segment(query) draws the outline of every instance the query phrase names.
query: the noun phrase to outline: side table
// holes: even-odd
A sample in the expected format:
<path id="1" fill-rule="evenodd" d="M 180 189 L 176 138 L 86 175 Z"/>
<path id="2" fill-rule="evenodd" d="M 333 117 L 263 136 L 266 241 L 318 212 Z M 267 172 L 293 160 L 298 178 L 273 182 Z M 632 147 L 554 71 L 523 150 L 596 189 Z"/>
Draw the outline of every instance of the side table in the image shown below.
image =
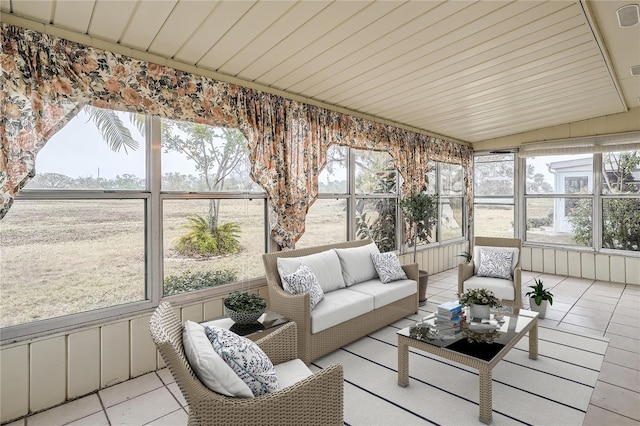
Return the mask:
<path id="1" fill-rule="evenodd" d="M 276 330 L 281 326 L 289 322 L 287 318 L 277 313 L 270 311 L 266 311 L 255 323 L 249 324 L 236 324 L 228 317 L 223 317 L 203 322 L 202 326 L 215 326 L 221 328 L 227 329 L 239 335 L 254 341 L 259 339 Z"/>

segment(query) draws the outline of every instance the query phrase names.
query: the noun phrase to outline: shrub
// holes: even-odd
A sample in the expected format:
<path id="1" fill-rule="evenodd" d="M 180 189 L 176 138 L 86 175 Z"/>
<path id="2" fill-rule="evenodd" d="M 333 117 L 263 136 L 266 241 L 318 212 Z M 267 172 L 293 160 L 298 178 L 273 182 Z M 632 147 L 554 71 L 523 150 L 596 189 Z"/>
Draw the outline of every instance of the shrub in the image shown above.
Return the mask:
<path id="1" fill-rule="evenodd" d="M 175 245 L 175 249 L 180 255 L 193 257 L 200 256 L 210 256 L 233 253 L 238 253 L 241 249 L 239 241 L 240 228 L 237 224 L 232 222 L 221 225 L 211 230 L 208 218 L 198 215 L 186 217 L 189 222 L 185 227 L 190 232 L 179 237 Z"/>
<path id="2" fill-rule="evenodd" d="M 194 272 L 188 271 L 179 275 L 170 275 L 164 278 L 164 294 L 165 296 L 218 286 L 237 281 L 237 272 L 230 270 L 216 270 L 212 271 L 200 271 Z"/>

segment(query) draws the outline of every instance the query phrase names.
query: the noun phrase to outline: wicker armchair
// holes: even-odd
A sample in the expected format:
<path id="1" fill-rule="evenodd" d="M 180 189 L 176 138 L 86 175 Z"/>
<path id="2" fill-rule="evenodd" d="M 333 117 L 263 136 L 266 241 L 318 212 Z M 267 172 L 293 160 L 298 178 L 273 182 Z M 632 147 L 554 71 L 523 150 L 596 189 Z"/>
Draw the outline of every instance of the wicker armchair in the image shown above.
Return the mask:
<path id="1" fill-rule="evenodd" d="M 189 365 L 184 352 L 182 338 L 183 326 L 170 304 L 162 301 L 152 316 L 150 323 L 151 337 L 179 386 L 189 406 L 189 425 L 343 425 L 343 370 L 339 364 L 334 364 L 290 386 L 269 394 L 253 398 L 234 398 L 215 393 L 202 384 Z M 256 342 L 275 365 L 297 358 L 296 323 L 290 322 Z"/>
<path id="2" fill-rule="evenodd" d="M 474 240 L 474 248 L 480 246 L 490 246 L 498 248 L 518 248 L 518 254 L 517 264 L 513 270 L 513 277 L 512 281 L 495 278 L 484 278 L 484 280 L 495 280 L 497 286 L 513 288 L 513 299 L 502 297 L 502 305 L 513 308 L 513 314 L 517 314 L 522 307 L 521 274 L 521 240 L 513 238 L 504 238 L 476 237 Z M 469 288 L 480 288 L 477 284 L 479 277 L 474 276 L 475 266 L 474 261 L 478 254 L 474 253 L 474 260 L 467 264 L 458 264 L 458 293 L 462 293 Z M 493 288 L 489 285 L 481 285 L 499 293 L 496 288 Z"/>

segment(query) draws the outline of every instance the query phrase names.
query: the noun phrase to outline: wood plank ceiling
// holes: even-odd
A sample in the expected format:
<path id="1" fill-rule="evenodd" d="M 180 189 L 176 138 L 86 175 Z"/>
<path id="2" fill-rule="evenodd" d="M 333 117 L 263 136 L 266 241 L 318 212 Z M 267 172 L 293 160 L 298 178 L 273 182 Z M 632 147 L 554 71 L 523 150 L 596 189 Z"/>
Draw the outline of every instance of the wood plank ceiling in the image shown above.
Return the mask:
<path id="1" fill-rule="evenodd" d="M 631 75 L 628 67 L 640 64 L 640 25 L 620 29 L 615 12 L 618 7 L 639 1 L 449 1 L 207 1 L 185 0 L 0 0 L 3 21 L 44 23 L 74 33 L 148 53 L 256 84 L 266 90 L 283 91 L 317 104 L 335 107 L 471 143 L 540 128 L 622 112 L 639 106 L 640 77 Z"/>

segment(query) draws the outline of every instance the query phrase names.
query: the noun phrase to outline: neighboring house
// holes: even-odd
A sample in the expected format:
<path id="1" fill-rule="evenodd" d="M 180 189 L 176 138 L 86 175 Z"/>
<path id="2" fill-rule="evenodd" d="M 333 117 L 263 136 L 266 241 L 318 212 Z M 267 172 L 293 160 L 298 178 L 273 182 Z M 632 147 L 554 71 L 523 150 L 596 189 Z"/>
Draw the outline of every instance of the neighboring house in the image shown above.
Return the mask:
<path id="1" fill-rule="evenodd" d="M 548 169 L 554 176 L 554 189 L 556 194 L 568 194 L 591 193 L 593 189 L 593 159 L 590 155 L 589 157 L 563 161 L 553 162 L 548 165 Z M 568 233 L 572 232 L 572 227 L 568 220 L 569 215 L 576 202 L 576 198 L 559 198 L 554 200 L 554 215 L 553 230 L 556 232 L 563 232 Z"/>

